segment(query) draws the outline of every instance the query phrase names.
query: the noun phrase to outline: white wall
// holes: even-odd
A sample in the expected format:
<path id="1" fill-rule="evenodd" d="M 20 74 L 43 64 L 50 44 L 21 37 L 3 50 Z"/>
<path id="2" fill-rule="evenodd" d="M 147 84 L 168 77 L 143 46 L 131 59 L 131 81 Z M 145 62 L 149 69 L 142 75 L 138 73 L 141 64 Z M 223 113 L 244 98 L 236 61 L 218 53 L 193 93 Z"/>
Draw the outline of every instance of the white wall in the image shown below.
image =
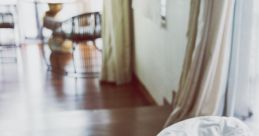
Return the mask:
<path id="1" fill-rule="evenodd" d="M 169 101 L 171 101 L 172 93 L 173 90 L 177 90 L 182 67 L 185 49 L 187 43 L 187 39 L 186 34 L 187 33 L 189 9 L 190 0 L 167 0 L 167 28 L 161 27 L 160 20 L 160 0 L 135 0 L 133 3 L 134 12 L 135 38 L 135 73 L 140 80 L 145 86 L 150 93 L 155 99 L 159 104 L 162 104 L 164 96 Z"/>

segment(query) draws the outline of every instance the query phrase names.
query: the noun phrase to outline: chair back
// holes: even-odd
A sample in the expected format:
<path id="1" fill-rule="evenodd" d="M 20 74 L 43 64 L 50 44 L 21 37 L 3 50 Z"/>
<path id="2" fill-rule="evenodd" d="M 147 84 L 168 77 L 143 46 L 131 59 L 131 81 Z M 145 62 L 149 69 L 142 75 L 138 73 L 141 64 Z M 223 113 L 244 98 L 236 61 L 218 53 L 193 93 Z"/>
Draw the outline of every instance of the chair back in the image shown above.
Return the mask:
<path id="1" fill-rule="evenodd" d="M 12 13 L 0 13 L 0 28 L 14 28 L 14 17 Z"/>
<path id="2" fill-rule="evenodd" d="M 15 18 L 14 14 L 16 11 L 16 5 L 10 5 L 6 4 L 8 5 L 0 5 L 0 28 L 9 28 L 13 29 L 14 27 L 15 22 Z"/>
<path id="3" fill-rule="evenodd" d="M 76 16 L 73 17 L 61 23 L 61 27 L 57 29 L 54 33 L 63 35 L 64 37 L 72 40 L 76 42 L 88 40 L 93 40 L 101 37 L 101 14 L 98 12 L 94 12 L 92 13 L 87 13 Z"/>

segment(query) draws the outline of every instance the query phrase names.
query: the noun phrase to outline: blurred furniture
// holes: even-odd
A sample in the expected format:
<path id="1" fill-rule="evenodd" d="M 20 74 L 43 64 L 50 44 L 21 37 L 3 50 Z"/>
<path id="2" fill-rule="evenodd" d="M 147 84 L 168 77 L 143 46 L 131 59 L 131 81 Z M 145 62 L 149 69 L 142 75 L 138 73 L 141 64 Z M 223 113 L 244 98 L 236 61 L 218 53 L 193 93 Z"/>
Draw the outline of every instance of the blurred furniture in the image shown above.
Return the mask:
<path id="1" fill-rule="evenodd" d="M 43 5 L 47 5 L 45 4 L 49 5 L 49 8 L 55 10 L 56 10 L 61 7 L 61 9 L 63 4 L 68 4 L 73 3 L 77 0 L 21 0 L 21 1 L 34 4 L 35 10 L 35 19 L 37 20 L 35 20 L 37 28 L 38 34 L 37 32 L 37 37 L 35 38 L 40 39 L 44 38 L 43 37 L 42 32 L 42 24 L 41 19 L 42 21 L 42 16 L 41 12 L 42 14 L 41 7 Z"/>
<path id="2" fill-rule="evenodd" d="M 95 65 L 98 65 L 100 68 L 100 65 L 93 62 L 97 60 L 95 55 L 91 55 L 91 54 L 95 54 L 97 52 L 101 52 L 101 48 L 100 50 L 96 45 L 96 39 L 101 38 L 101 14 L 98 12 L 92 12 L 90 13 L 86 13 L 75 16 L 68 19 L 62 22 L 58 22 L 44 21 L 44 26 L 52 30 L 52 37 L 57 38 L 59 38 L 69 40 L 72 42 L 72 57 L 73 61 L 74 73 L 79 73 L 94 76 L 94 75 L 98 75 L 100 71 L 96 71 Z M 92 41 L 93 45 L 95 49 L 88 52 L 87 52 L 90 57 L 86 59 L 84 59 L 85 66 L 87 67 L 86 71 L 82 72 L 78 72 L 76 64 L 77 59 L 75 57 L 75 53 L 77 44 L 81 43 L 85 43 L 89 41 Z M 47 66 L 50 67 L 52 66 Z"/>
<path id="3" fill-rule="evenodd" d="M 1 35 L 0 48 L 0 59 L 1 63 L 6 62 L 9 60 L 16 62 L 16 53 L 15 51 L 14 56 L 10 56 L 10 52 L 5 50 L 11 49 L 9 48 L 15 48 L 17 47 L 16 28 L 15 14 L 16 10 L 16 5 L 12 4 L 11 5 L 7 4 L 3 5 L 0 5 L 0 31 Z M 3 39 L 2 36 L 9 36 L 8 34 L 4 34 L 8 31 L 7 30 L 12 32 L 13 36 L 13 37 L 12 41 L 8 41 L 9 42 L 7 44 L 5 40 L 4 42 L 1 40 L 5 39 L 9 39 L 5 37 Z M 5 51 L 7 52 L 5 56 L 4 53 Z M 11 42 L 13 43 L 9 43 Z"/>
<path id="4" fill-rule="evenodd" d="M 42 39 L 42 42 L 44 42 L 44 40 L 43 29 L 41 28 L 47 27 L 48 22 L 52 22 L 54 23 L 58 20 L 54 20 L 56 19 L 54 18 L 59 11 L 62 10 L 63 6 L 63 4 L 69 4 L 74 2 L 77 0 L 35 0 L 33 1 L 35 5 L 36 17 L 37 25 L 39 30 L 38 37 Z M 39 13 L 38 8 L 39 10 L 39 5 L 41 5 L 42 4 L 48 4 L 49 9 L 50 10 L 46 12 L 43 23 L 44 27 L 41 27 L 40 23 L 39 19 L 40 21 Z M 44 22 L 47 22 L 47 24 L 44 24 Z M 50 21 L 45 21 L 45 20 L 49 20 Z"/>
<path id="5" fill-rule="evenodd" d="M 87 13 L 78 15 L 71 18 L 60 23 L 57 28 L 53 30 L 53 35 L 56 36 L 61 36 L 65 38 L 65 39 L 69 39 L 76 43 L 82 42 L 85 41 L 91 41 L 96 42 L 94 41 L 98 38 L 101 38 L 101 14 L 98 12 L 94 12 L 92 13 Z"/>
<path id="6" fill-rule="evenodd" d="M 6 13 L 0 13 L 0 28 L 4 28 L 8 29 L 9 28 L 10 29 L 14 29 L 14 17 L 12 13 L 8 12 Z"/>

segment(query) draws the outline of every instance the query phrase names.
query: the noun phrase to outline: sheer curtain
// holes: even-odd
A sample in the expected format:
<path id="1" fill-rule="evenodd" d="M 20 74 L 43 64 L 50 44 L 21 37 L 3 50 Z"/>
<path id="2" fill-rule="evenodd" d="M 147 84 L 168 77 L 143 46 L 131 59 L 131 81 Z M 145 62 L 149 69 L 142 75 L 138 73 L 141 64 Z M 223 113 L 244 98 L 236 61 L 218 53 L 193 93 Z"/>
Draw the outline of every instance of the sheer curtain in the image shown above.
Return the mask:
<path id="1" fill-rule="evenodd" d="M 250 75 L 250 63 L 251 57 L 250 53 L 251 49 L 253 19 L 252 15 L 253 9 L 253 0 L 219 0 L 215 1 L 199 0 L 191 0 L 191 6 L 190 19 L 188 37 L 189 42 L 188 42 L 185 59 L 178 92 L 174 104 L 174 110 L 171 114 L 166 123 L 166 126 L 181 120 L 197 116 L 217 115 L 220 116 L 235 116 L 244 119 L 251 116 L 253 112 L 252 107 L 252 97 Z"/>
<path id="2" fill-rule="evenodd" d="M 103 45 L 104 43 L 103 52 L 103 64 L 102 69 L 101 80 L 104 81 L 113 82 L 117 84 L 121 84 L 129 82 L 131 79 L 132 72 L 131 59 L 131 50 L 132 46 L 130 28 L 130 5 L 131 0 L 103 0 L 104 7 L 103 12 Z"/>
<path id="3" fill-rule="evenodd" d="M 236 116 L 240 118 L 244 119 L 252 115 L 252 100 L 250 95 L 252 95 L 252 89 L 250 85 L 250 63 L 251 57 L 250 53 L 252 45 L 252 41 L 253 11 L 253 0 L 236 0 L 235 11 L 233 33 L 232 51 L 229 74 L 229 79 L 226 96 L 226 110 L 225 115 L 230 116 Z"/>
<path id="4" fill-rule="evenodd" d="M 174 104 L 174 109 L 167 121 L 166 126 L 185 119 L 197 116 L 210 115 L 219 115 L 223 113 L 224 107 L 223 107 L 227 84 L 227 80 L 231 53 L 232 29 L 235 0 L 216 0 L 212 1 L 204 0 L 192 0 L 191 3 L 188 38 L 188 42 L 184 64 L 178 91 Z"/>

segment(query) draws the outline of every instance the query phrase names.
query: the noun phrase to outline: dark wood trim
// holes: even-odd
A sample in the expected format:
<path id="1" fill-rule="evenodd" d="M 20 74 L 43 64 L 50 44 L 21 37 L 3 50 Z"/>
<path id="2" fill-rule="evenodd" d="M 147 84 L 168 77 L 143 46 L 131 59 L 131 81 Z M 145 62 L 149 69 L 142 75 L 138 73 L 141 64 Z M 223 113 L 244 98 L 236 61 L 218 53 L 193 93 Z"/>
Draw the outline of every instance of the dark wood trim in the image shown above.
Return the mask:
<path id="1" fill-rule="evenodd" d="M 139 79 L 136 75 L 133 75 L 133 80 L 132 80 L 134 84 L 138 89 L 140 92 L 147 100 L 151 105 L 155 105 L 157 106 L 159 105 L 155 100 L 151 94 L 149 92 L 144 85 Z"/>
<path id="2" fill-rule="evenodd" d="M 170 105 L 171 105 L 169 101 L 164 97 L 163 100 L 163 104 L 167 106 Z"/>
<path id="3" fill-rule="evenodd" d="M 172 97 L 171 102 L 167 101 L 169 100 L 164 97 L 163 100 L 163 104 L 166 106 L 170 105 L 173 106 L 176 98 L 176 92 L 174 89 L 172 92 Z"/>

